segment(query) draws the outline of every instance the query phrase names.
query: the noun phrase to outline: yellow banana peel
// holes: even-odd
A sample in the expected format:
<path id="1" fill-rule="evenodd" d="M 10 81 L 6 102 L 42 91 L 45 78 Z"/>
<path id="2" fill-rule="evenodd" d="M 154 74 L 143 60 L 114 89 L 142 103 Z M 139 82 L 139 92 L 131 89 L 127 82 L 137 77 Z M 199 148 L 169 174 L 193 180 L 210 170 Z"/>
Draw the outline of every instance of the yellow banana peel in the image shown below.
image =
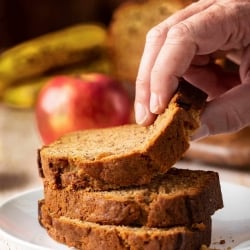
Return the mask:
<path id="1" fill-rule="evenodd" d="M 26 109 L 34 107 L 38 94 L 40 90 L 43 86 L 50 78 L 51 77 L 41 77 L 33 79 L 32 79 L 22 82 L 21 85 L 9 87 L 4 92 L 2 98 L 3 103 L 8 106 L 14 108 L 22 109 Z"/>
<path id="2" fill-rule="evenodd" d="M 103 26 L 95 24 L 85 24 L 85 23 L 66 28 L 58 31 L 52 32 L 22 43 L 14 47 L 7 50 L 0 54 L 0 92 L 5 88 L 14 82 L 20 81 L 20 80 L 39 76 L 52 69 L 79 62 L 87 62 L 93 58 L 98 58 L 106 48 L 107 31 Z"/>
<path id="3" fill-rule="evenodd" d="M 111 74 L 113 69 L 111 61 L 107 58 L 103 58 L 99 60 L 95 60 L 89 64 L 83 63 L 79 63 L 56 71 L 48 75 L 40 76 L 31 78 L 17 82 L 13 85 L 5 89 L 3 93 L 2 100 L 5 105 L 9 107 L 21 109 L 29 109 L 34 107 L 39 93 L 42 87 L 53 77 L 60 75 L 79 75 L 90 72 L 96 72 L 108 74 Z"/>

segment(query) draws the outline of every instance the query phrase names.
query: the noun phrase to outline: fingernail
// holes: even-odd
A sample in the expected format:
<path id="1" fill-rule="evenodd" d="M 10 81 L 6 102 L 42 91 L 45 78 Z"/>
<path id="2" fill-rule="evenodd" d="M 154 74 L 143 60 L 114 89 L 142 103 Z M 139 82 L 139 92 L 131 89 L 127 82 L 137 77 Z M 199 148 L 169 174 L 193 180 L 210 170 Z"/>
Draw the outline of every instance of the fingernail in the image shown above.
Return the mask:
<path id="1" fill-rule="evenodd" d="M 151 93 L 150 100 L 150 110 L 153 114 L 154 112 L 156 115 L 159 110 L 160 103 L 159 100 L 159 96 L 155 93 Z"/>
<path id="2" fill-rule="evenodd" d="M 200 139 L 209 135 L 209 129 L 207 125 L 206 124 L 202 124 L 195 132 L 191 137 L 191 140 L 194 141 Z"/>
<path id="3" fill-rule="evenodd" d="M 145 107 L 140 103 L 136 103 L 135 106 L 135 117 L 136 121 L 138 124 L 142 124 L 146 121 L 147 117 L 147 113 Z"/>

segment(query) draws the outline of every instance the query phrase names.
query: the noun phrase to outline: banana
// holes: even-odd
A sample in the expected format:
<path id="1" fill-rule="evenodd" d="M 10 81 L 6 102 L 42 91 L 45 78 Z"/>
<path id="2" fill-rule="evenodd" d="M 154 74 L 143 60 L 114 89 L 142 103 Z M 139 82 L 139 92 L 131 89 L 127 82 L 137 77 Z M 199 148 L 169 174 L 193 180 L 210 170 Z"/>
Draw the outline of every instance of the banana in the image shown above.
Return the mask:
<path id="1" fill-rule="evenodd" d="M 22 43 L 4 52 L 0 55 L 0 90 L 13 83 L 22 79 L 29 78 L 40 75 L 49 70 L 81 61 L 88 62 L 89 58 L 98 57 L 106 48 L 107 31 L 103 26 L 94 24 L 80 24 L 58 31 L 49 33 Z"/>
<path id="2" fill-rule="evenodd" d="M 36 78 L 27 80 L 20 83 L 22 85 L 13 86 L 6 89 L 3 94 L 2 98 L 2 102 L 7 106 L 12 108 L 25 109 L 31 108 L 34 107 L 37 97 L 38 94 L 41 89 L 44 85 L 50 78 L 51 77 L 38 77 Z"/>
<path id="3" fill-rule="evenodd" d="M 98 73 L 102 73 L 112 75 L 114 71 L 113 66 L 113 64 L 111 60 L 107 55 L 103 55 L 103 56 L 97 59 L 90 61 L 86 64 L 85 61 L 83 64 L 82 62 L 64 67 L 61 68 L 53 71 L 52 74 L 50 72 L 50 75 L 60 75 L 60 74 L 67 75 L 79 75 L 83 73 L 94 72 Z"/>
<path id="4" fill-rule="evenodd" d="M 62 69 L 54 71 L 53 73 L 46 75 L 39 76 L 23 80 L 15 83 L 16 84 L 5 89 L 3 93 L 2 100 L 5 105 L 9 107 L 21 109 L 29 109 L 34 107 L 39 93 L 42 87 L 53 77 L 60 75 L 80 75 L 84 73 L 92 72 L 96 72 L 108 74 L 112 74 L 113 67 L 111 61 L 107 58 L 103 58 L 93 61 L 88 64 L 84 63 L 80 63 L 69 66 L 71 67 L 66 67 Z"/>

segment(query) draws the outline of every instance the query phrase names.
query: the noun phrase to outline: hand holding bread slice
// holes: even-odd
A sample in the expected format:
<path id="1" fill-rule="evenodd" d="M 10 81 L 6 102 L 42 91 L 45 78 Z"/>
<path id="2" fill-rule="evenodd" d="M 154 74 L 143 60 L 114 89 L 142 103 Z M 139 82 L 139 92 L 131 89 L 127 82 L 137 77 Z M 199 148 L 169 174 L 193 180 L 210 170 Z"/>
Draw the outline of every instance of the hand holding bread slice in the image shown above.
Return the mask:
<path id="1" fill-rule="evenodd" d="M 166 172 L 176 161 L 180 159 L 189 146 L 189 136 L 199 127 L 199 116 L 206 100 L 206 94 L 185 81 L 181 80 L 178 90 L 170 102 L 168 107 L 163 114 L 159 115 L 153 125 L 145 127 L 135 124 L 131 124 L 109 128 L 79 131 L 65 135 L 53 143 L 39 150 L 38 161 L 40 168 L 41 176 L 46 178 L 56 188 L 61 188 L 69 186 L 74 189 L 85 188 L 91 190 L 105 190 L 128 186 L 136 186 L 149 183 L 153 177 Z"/>

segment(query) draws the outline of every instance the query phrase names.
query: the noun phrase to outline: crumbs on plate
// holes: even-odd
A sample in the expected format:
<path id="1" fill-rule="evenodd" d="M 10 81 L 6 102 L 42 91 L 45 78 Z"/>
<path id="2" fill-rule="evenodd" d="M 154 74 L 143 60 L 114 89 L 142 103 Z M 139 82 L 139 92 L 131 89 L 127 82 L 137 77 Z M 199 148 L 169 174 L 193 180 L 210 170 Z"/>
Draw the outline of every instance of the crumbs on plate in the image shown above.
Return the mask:
<path id="1" fill-rule="evenodd" d="M 206 245 L 202 245 L 200 249 L 201 250 L 219 250 L 221 249 L 211 248 L 207 247 Z M 231 247 L 228 247 L 227 250 L 231 250 Z"/>

